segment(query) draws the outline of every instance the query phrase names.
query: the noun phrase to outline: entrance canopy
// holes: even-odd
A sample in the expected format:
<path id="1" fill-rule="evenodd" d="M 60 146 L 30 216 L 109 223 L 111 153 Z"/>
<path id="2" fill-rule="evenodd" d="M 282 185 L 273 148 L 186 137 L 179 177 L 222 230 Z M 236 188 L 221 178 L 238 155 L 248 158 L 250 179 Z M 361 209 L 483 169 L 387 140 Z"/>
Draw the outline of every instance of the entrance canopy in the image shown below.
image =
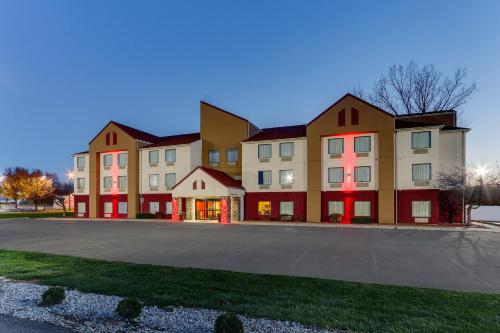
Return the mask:
<path id="1" fill-rule="evenodd" d="M 175 185 L 172 191 L 172 197 L 218 197 L 243 196 L 245 192 L 240 181 L 235 180 L 224 172 L 203 167 L 198 167 Z"/>

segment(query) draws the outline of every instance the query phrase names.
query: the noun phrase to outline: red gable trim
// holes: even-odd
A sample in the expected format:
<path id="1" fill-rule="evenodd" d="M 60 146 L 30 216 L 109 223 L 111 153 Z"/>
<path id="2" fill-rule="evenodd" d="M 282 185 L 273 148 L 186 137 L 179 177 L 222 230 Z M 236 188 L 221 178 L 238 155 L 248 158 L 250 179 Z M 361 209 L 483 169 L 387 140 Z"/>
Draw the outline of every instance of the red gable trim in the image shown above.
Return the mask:
<path id="1" fill-rule="evenodd" d="M 147 142 L 153 143 L 158 141 L 161 138 L 152 134 L 138 130 L 134 128 L 118 123 L 114 121 L 109 121 L 98 133 L 89 143 L 89 144 L 93 142 L 110 124 L 114 124 L 128 135 L 135 139 L 141 140 Z"/>
<path id="2" fill-rule="evenodd" d="M 224 172 L 204 167 L 198 166 L 176 184 L 172 189 L 173 190 L 190 176 L 196 171 L 200 169 L 224 186 L 233 188 L 244 189 L 241 185 L 240 181 L 235 180 Z M 195 190 L 194 184 L 193 187 Z"/>

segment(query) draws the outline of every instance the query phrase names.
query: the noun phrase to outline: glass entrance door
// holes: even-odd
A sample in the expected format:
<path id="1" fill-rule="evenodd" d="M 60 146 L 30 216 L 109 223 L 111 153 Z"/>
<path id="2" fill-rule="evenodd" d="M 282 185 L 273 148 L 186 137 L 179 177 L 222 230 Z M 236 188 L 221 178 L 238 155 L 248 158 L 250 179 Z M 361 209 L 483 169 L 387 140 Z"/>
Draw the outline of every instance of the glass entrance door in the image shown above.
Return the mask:
<path id="1" fill-rule="evenodd" d="M 195 216 L 197 220 L 217 220 L 220 213 L 220 199 L 196 199 L 195 204 Z"/>

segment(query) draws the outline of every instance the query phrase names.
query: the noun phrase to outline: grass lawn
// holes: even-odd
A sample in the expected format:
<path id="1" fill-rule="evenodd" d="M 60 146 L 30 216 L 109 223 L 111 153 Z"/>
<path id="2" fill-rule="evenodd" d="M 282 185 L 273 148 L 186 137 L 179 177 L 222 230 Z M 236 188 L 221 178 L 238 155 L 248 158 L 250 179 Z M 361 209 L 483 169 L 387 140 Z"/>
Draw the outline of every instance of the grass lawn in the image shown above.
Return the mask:
<path id="1" fill-rule="evenodd" d="M 222 271 L 133 264 L 24 252 L 0 250 L 0 275 L 19 280 L 28 280 L 47 285 L 59 285 L 87 292 L 137 297 L 146 303 L 161 306 L 178 305 L 228 310 L 253 316 L 295 321 L 316 327 L 335 328 L 365 332 L 500 332 L 500 295 L 494 295 L 346 282 L 331 280 L 241 273 Z"/>
<path id="2" fill-rule="evenodd" d="M 39 211 L 37 212 L 0 212 L 0 219 L 15 218 L 33 218 L 54 217 L 63 217 L 63 212 L 61 211 Z M 69 217 L 73 216 L 73 212 L 67 212 L 65 217 Z"/>

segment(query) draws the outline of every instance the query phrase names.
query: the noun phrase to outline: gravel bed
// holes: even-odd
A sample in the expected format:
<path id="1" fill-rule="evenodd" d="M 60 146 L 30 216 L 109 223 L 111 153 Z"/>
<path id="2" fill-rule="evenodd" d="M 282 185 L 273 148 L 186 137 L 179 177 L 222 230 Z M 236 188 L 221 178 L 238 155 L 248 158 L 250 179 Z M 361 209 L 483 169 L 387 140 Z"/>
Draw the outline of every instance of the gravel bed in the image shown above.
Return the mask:
<path id="1" fill-rule="evenodd" d="M 120 319 L 115 312 L 116 307 L 121 298 L 114 296 L 108 296 L 82 292 L 66 289 L 66 298 L 62 304 L 49 307 L 43 307 L 39 305 L 41 294 L 49 287 L 30 283 L 13 281 L 0 277 L 0 313 L 20 318 L 51 323 L 73 329 L 78 332 L 104 332 L 108 333 L 133 332 L 155 333 L 160 332 L 185 333 L 212 333 L 214 323 L 220 312 L 214 310 L 194 308 L 174 307 L 163 309 L 153 306 L 145 306 L 141 315 L 135 323 L 126 322 Z M 243 323 L 246 332 L 259 333 L 273 333 L 277 332 L 298 333 L 330 333 L 334 331 L 311 329 L 294 322 L 239 316 Z"/>

